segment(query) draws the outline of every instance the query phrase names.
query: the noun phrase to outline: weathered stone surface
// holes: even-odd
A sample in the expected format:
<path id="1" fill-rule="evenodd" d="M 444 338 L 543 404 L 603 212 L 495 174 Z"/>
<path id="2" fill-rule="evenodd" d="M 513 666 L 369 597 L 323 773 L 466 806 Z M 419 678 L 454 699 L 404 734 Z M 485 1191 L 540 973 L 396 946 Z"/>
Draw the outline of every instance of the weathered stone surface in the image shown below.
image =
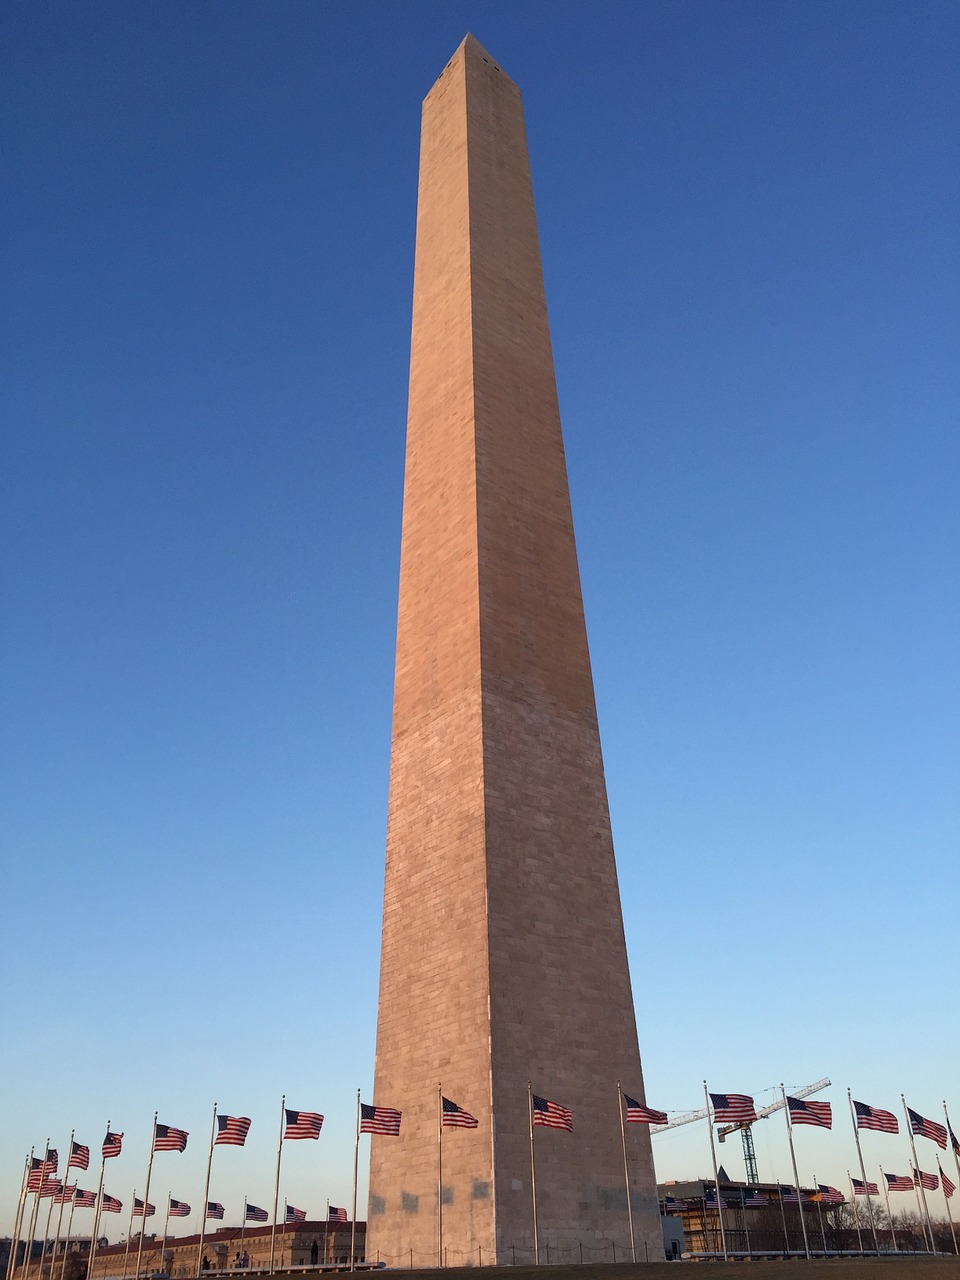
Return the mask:
<path id="1" fill-rule="evenodd" d="M 574 1133 L 536 1129 L 536 1175 L 540 1246 L 630 1249 L 616 1083 L 641 1100 L 643 1089 L 572 523 L 521 103 L 518 88 L 469 35 L 424 101 L 419 195 L 375 1102 L 403 1110 L 402 1136 L 372 1138 L 367 1257 L 426 1265 L 438 1259 L 438 1088 L 480 1119 L 479 1129 L 443 1131 L 443 1238 L 449 1264 L 531 1258 L 533 1243 L 527 1086 L 574 1111 Z M 627 1136 L 639 1256 L 663 1257 L 648 1136 L 632 1125 Z"/>

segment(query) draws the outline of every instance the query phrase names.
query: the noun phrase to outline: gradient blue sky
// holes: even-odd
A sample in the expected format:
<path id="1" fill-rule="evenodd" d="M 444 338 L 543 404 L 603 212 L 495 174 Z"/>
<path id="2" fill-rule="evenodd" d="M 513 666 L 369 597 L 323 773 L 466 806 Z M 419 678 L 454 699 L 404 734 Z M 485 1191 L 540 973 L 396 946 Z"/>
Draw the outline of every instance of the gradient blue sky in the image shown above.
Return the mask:
<path id="1" fill-rule="evenodd" d="M 218 1151 L 211 1192 L 237 1221 L 243 1197 L 270 1202 L 279 1100 L 328 1115 L 321 1142 L 289 1145 L 282 1194 L 313 1213 L 350 1198 L 354 1090 L 372 1084 L 420 101 L 469 29 L 523 89 L 570 476 L 648 1098 L 669 1111 L 698 1107 L 703 1086 L 757 1094 L 830 1076 L 837 1129 L 797 1134 L 801 1177 L 841 1183 L 855 1160 L 843 1093 L 941 1118 L 944 1096 L 960 1121 L 956 1003 L 960 748 L 958 450 L 958 6 L 917 2 L 411 3 L 20 3 L 0 10 L 5 169 L 2 430 L 2 835 L 4 870 L 0 1230 L 10 1229 L 23 1152 L 48 1137 L 99 1144 L 108 1117 L 128 1138 L 106 1188 L 125 1201 L 142 1184 L 152 1113 L 192 1133 L 186 1155 L 157 1157 L 152 1191 L 199 1203 L 211 1106 L 254 1117 L 248 1149 Z M 659 1177 L 699 1176 L 710 1166 L 704 1125 L 656 1139 Z M 782 1122 L 774 1117 L 756 1130 L 761 1177 L 791 1179 Z M 868 1161 L 906 1170 L 906 1140 L 867 1135 Z M 742 1172 L 738 1142 L 723 1148 L 730 1173 Z"/>

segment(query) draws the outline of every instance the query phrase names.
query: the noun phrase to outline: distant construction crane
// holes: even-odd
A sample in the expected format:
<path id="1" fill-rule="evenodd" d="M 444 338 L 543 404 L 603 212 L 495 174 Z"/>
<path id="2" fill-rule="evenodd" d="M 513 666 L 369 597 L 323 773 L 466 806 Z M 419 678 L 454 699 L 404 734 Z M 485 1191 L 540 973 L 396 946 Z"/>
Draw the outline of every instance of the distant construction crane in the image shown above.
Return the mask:
<path id="1" fill-rule="evenodd" d="M 759 1182 L 755 1149 L 752 1134 L 753 1120 L 719 1127 L 716 1134 L 722 1143 L 728 1134 L 739 1130 L 741 1135 L 748 1183 L 755 1183 Z M 652 1126 L 651 1133 L 661 1132 L 709 1117 L 709 1109 L 705 1108 L 693 1112 L 685 1113 L 664 1125 Z M 797 1098 L 804 1098 L 829 1087 L 831 1083 L 830 1079 L 825 1078 L 817 1082 L 792 1091 L 789 1096 Z M 783 1110 L 785 1104 L 782 1098 L 757 1111 L 757 1120 L 762 1119 L 779 1110 Z"/>

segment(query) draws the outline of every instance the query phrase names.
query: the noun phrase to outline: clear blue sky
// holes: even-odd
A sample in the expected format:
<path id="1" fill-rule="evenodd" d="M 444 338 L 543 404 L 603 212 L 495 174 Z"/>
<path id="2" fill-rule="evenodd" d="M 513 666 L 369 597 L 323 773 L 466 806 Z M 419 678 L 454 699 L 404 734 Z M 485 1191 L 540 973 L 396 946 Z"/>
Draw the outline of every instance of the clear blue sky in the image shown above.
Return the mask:
<path id="1" fill-rule="evenodd" d="M 703 1086 L 757 1094 L 830 1076 L 837 1129 L 797 1134 L 801 1177 L 841 1182 L 854 1159 L 844 1089 L 878 1106 L 960 1115 L 956 1002 L 960 770 L 957 235 L 960 8 L 920 2 L 408 3 L 19 3 L 0 10 L 4 169 L 0 720 L 3 877 L 0 1230 L 10 1229 L 22 1155 L 48 1136 L 99 1144 L 108 1117 L 128 1138 L 106 1188 L 125 1201 L 142 1182 L 152 1113 L 192 1133 L 186 1154 L 158 1156 L 152 1190 L 199 1204 L 211 1106 L 254 1117 L 248 1149 L 218 1151 L 211 1192 L 237 1221 L 243 1197 L 270 1202 L 279 1100 L 328 1115 L 321 1142 L 289 1145 L 282 1194 L 314 1213 L 350 1197 L 354 1091 L 372 1080 L 421 99 L 470 29 L 523 89 L 573 500 L 648 1098 L 671 1112 L 697 1107 Z M 655 1140 L 660 1178 L 702 1175 L 710 1163 L 702 1124 Z M 791 1179 L 781 1120 L 757 1128 L 761 1177 Z M 906 1169 L 906 1140 L 867 1135 L 868 1160 Z M 726 1145 L 727 1169 L 742 1172 L 738 1143 Z"/>

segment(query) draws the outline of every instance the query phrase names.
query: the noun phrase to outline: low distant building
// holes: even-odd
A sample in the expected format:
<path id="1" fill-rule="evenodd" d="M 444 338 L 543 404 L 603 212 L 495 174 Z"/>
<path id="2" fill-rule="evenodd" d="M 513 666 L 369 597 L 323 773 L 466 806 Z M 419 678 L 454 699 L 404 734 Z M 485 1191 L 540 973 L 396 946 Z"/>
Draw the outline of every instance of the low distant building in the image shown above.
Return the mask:
<path id="1" fill-rule="evenodd" d="M 835 1211 L 847 1203 L 839 1192 L 837 1200 L 814 1187 L 797 1188 L 776 1183 L 747 1183 L 720 1181 L 719 1194 L 715 1181 L 704 1179 L 658 1184 L 661 1214 L 681 1223 L 683 1236 L 681 1255 L 720 1255 L 725 1234 L 727 1254 L 783 1254 L 804 1253 L 803 1231 L 805 1226 L 810 1248 L 820 1253 L 857 1249 L 856 1237 L 843 1216 Z M 668 1228 L 663 1227 L 668 1258 L 671 1254 Z M 723 1235 L 721 1231 L 721 1209 L 723 1218 Z"/>

